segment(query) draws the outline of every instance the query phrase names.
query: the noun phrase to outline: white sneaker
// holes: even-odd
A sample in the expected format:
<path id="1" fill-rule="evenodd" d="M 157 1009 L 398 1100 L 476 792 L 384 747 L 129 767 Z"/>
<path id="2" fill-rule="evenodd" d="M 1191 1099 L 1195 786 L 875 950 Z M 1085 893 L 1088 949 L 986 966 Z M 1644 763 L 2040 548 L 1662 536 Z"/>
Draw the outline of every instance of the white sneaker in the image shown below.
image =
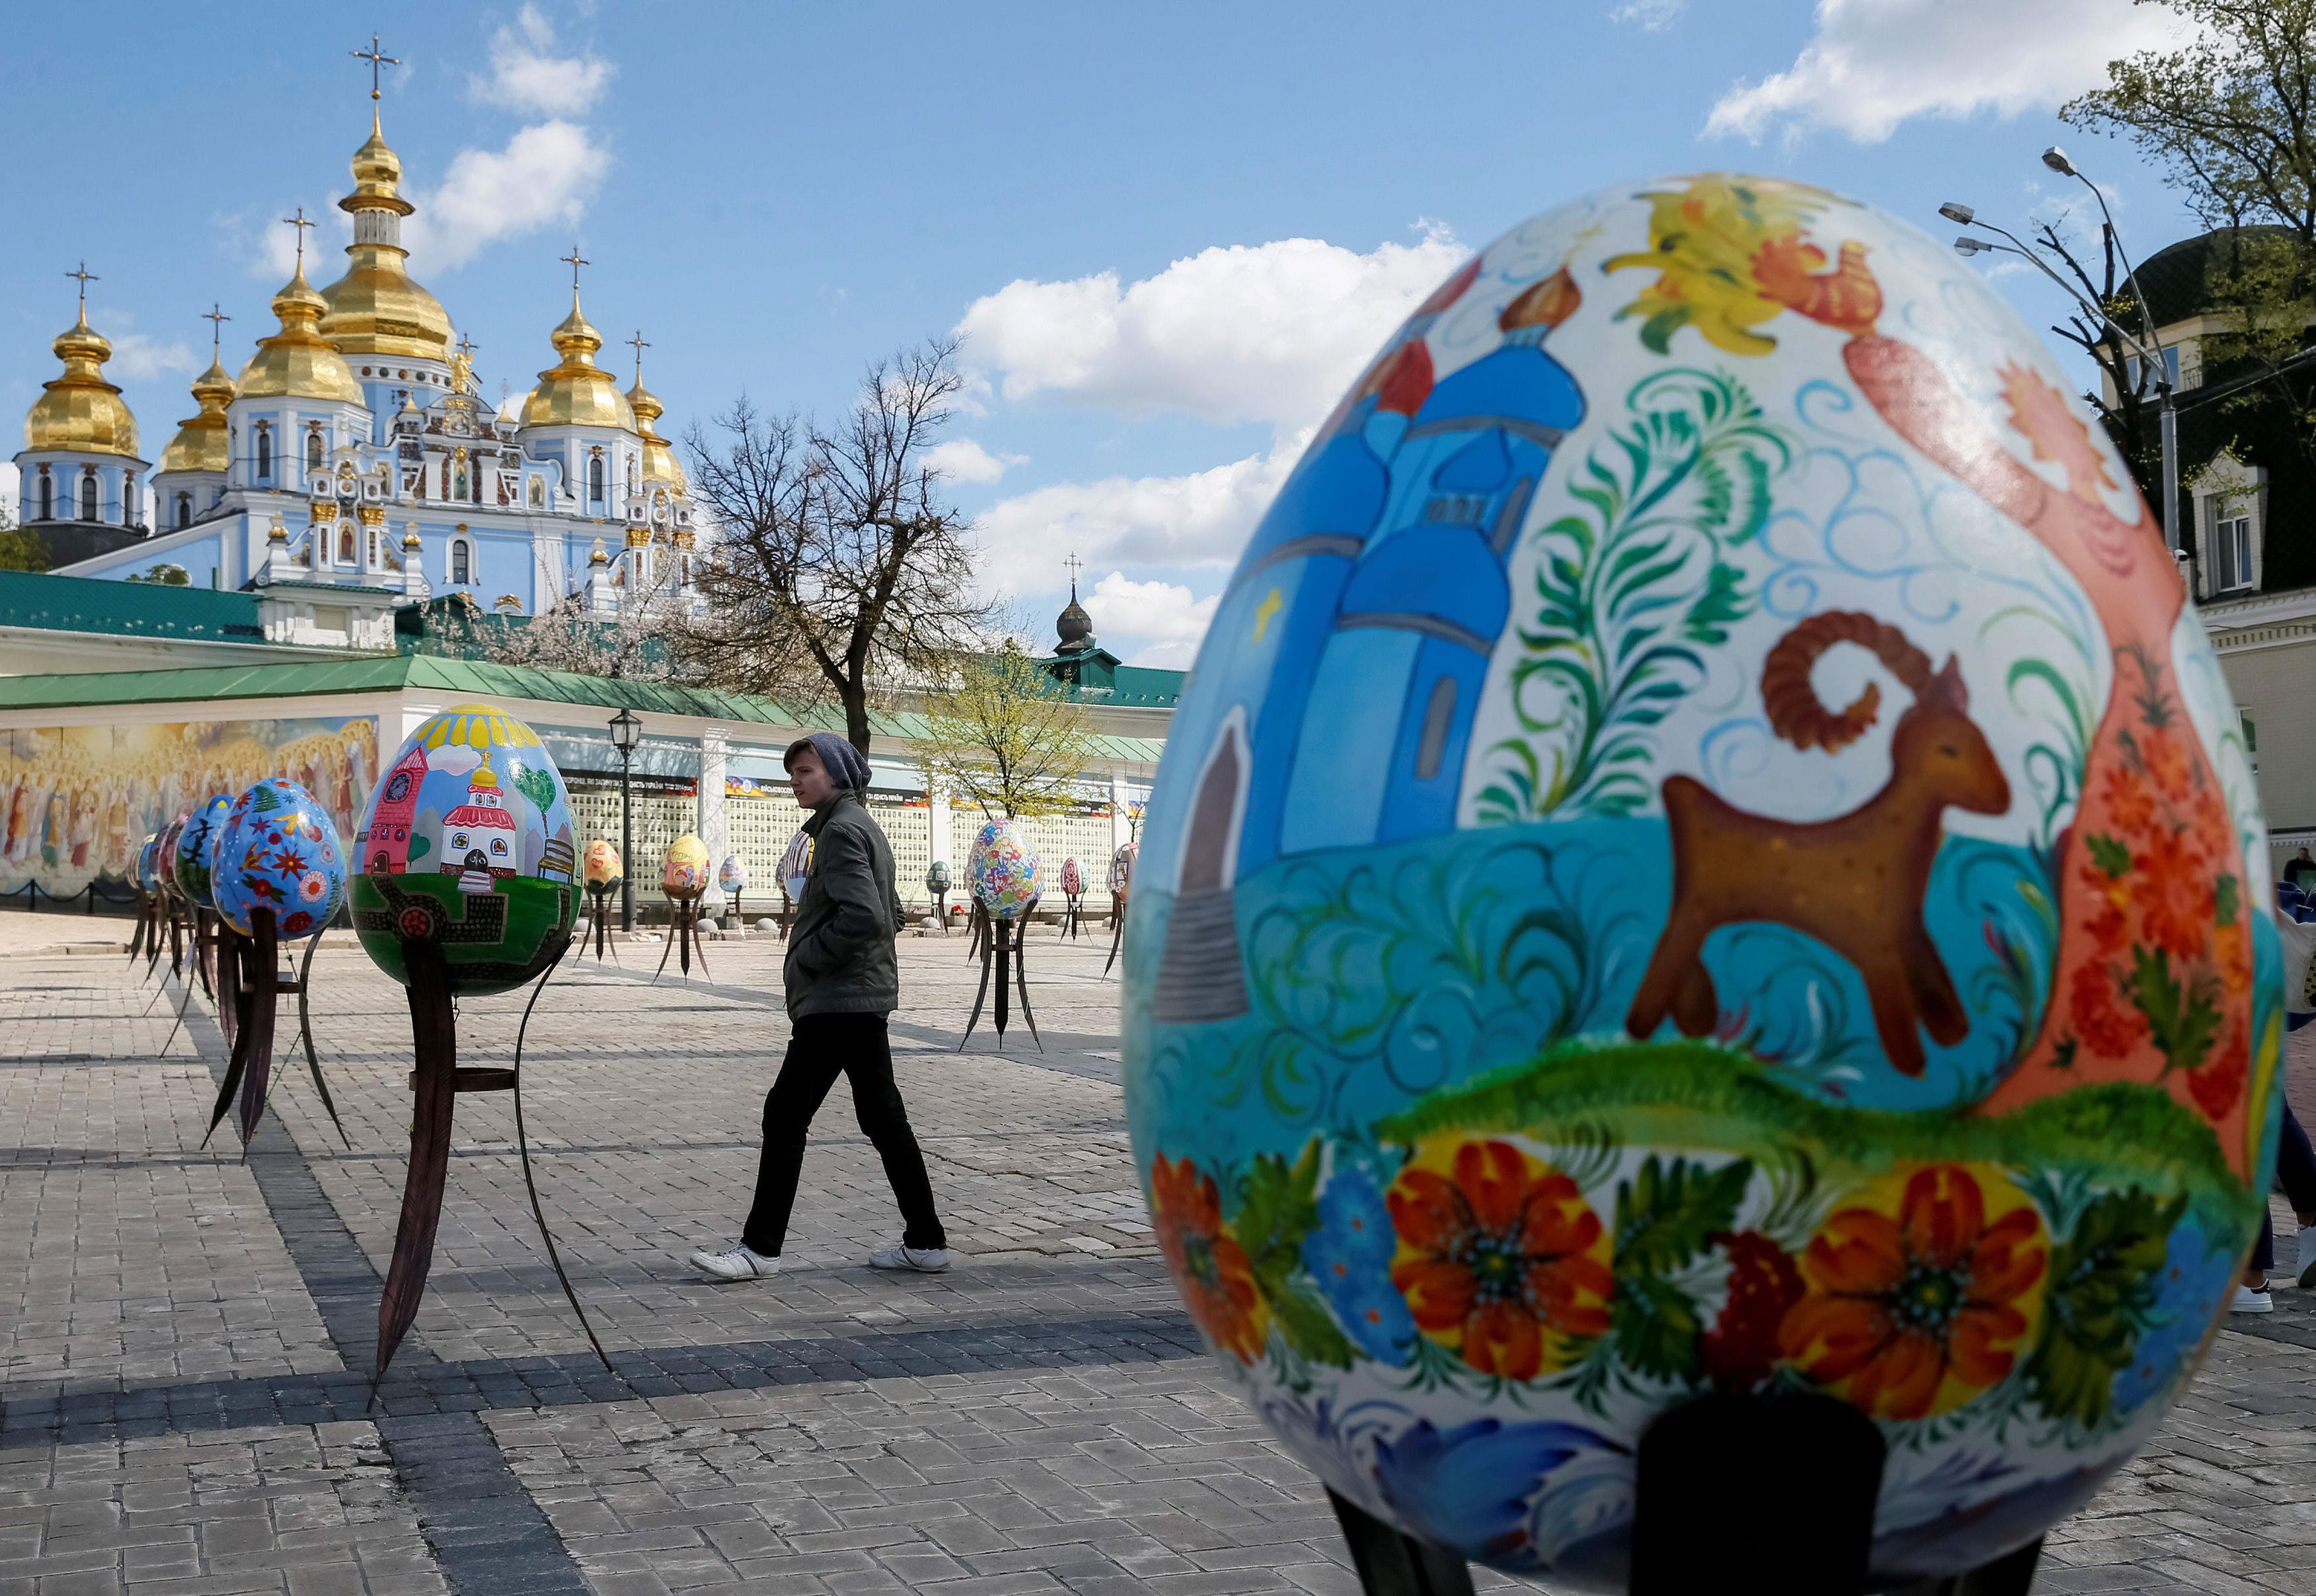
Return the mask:
<path id="1" fill-rule="evenodd" d="M 738 1280 L 771 1276 L 779 1271 L 782 1262 L 780 1256 L 758 1254 L 743 1244 L 719 1253 L 702 1249 L 690 1255 L 689 1261 L 694 1267 L 713 1277 L 726 1280 Z"/>
<path id="2" fill-rule="evenodd" d="M 2316 1225 L 2300 1227 L 2298 1232 L 2296 1266 L 2294 1276 L 2294 1283 L 2303 1288 L 2316 1288 Z"/>
<path id="3" fill-rule="evenodd" d="M 950 1253 L 946 1248 L 922 1249 L 897 1245 L 874 1252 L 868 1260 L 871 1268 L 885 1271 L 913 1271 L 922 1272 L 941 1272 L 950 1267 Z"/>
<path id="4" fill-rule="evenodd" d="M 2230 1305 L 2231 1314 L 2267 1314 L 2273 1311 L 2273 1299 L 2268 1290 L 2239 1284 Z"/>

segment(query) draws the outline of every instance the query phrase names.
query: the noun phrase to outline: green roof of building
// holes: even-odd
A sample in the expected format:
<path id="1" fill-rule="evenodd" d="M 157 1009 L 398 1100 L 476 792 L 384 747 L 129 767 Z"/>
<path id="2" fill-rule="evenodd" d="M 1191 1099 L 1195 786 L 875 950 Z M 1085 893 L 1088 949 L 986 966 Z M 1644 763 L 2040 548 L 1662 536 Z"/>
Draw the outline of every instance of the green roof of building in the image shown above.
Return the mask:
<path id="1" fill-rule="evenodd" d="M 0 625 L 158 639 L 264 643 L 256 595 L 248 593 L 0 570 Z"/>
<path id="2" fill-rule="evenodd" d="M 607 713 L 620 709 L 800 729 L 842 729 L 842 720 L 827 709 L 792 709 L 772 700 L 717 690 L 599 677 L 421 654 L 365 656 L 339 660 L 62 674 L 0 676 L 0 709 L 80 709 L 150 703 L 215 704 L 239 700 L 416 691 L 583 706 Z M 1162 751 L 1162 739 L 1096 735 L 1091 741 L 1102 757 L 1154 763 Z M 922 718 L 913 712 L 870 713 L 874 734 L 912 739 L 922 735 Z"/>

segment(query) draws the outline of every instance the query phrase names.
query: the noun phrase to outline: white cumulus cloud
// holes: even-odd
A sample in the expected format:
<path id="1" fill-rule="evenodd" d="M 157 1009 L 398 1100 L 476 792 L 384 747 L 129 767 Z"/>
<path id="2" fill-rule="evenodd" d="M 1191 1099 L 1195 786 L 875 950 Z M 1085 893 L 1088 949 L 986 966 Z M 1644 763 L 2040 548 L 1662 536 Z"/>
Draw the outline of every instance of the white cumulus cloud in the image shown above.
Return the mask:
<path id="1" fill-rule="evenodd" d="M 1612 22 L 1635 24 L 1648 31 L 1661 31 L 1670 28 L 1686 10 L 1686 0 L 1626 0 L 1610 10 L 1609 16 Z"/>
<path id="2" fill-rule="evenodd" d="M 1111 271 L 1064 281 L 1020 280 L 974 302 L 957 326 L 973 364 L 1000 373 L 999 390 L 1009 401 L 1052 391 L 1081 403 L 1135 416 L 1177 410 L 1210 421 L 1305 425 L 1323 415 L 1392 328 L 1468 254 L 1444 226 L 1426 225 L 1414 244 L 1385 243 L 1365 254 L 1314 238 L 1291 238 L 1258 245 L 1208 247 L 1130 284 Z"/>
<path id="3" fill-rule="evenodd" d="M 1114 652 L 1123 638 L 1143 645 L 1127 663 L 1187 669 L 1218 606 L 1219 595 L 1194 599 L 1189 586 L 1160 581 L 1136 581 L 1117 570 L 1101 578 L 1081 602 L 1094 620 L 1097 634 Z"/>
<path id="4" fill-rule="evenodd" d="M 115 378 L 134 380 L 150 380 L 173 372 L 191 373 L 197 369 L 194 350 L 185 342 L 161 343 L 141 333 L 123 332 L 110 335 L 113 352 L 107 372 Z"/>
<path id="5" fill-rule="evenodd" d="M 982 514 L 976 525 L 993 571 L 1019 589 L 1041 584 L 1063 550 L 1073 549 L 1094 561 L 1212 566 L 1232 564 L 1292 464 L 1294 452 L 1278 449 L 1185 476 L 1124 477 L 1049 485 L 1001 501 Z"/>
<path id="6" fill-rule="evenodd" d="M 958 439 L 943 441 L 926 451 L 925 463 L 952 483 L 991 484 L 1000 479 L 1008 468 L 1028 462 L 1028 457 L 1018 454 L 993 454 L 975 440 Z"/>
<path id="7" fill-rule="evenodd" d="M 414 196 L 418 210 L 404 225 L 404 239 L 416 267 L 444 269 L 461 265 L 494 242 L 533 233 L 550 225 L 576 223 L 610 166 L 610 152 L 585 126 L 559 119 L 521 129 L 502 150 L 464 149 L 454 157 L 440 187 Z"/>
<path id="8" fill-rule="evenodd" d="M 471 96 L 520 113 L 565 117 L 584 114 L 601 95 L 615 70 L 609 61 L 586 54 L 557 55 L 552 28 L 536 4 L 522 5 L 514 26 L 499 28 L 489 43 L 490 76 L 469 77 Z"/>
<path id="9" fill-rule="evenodd" d="M 1862 143 L 1880 143 L 1909 119 L 1922 116 L 1965 117 L 1989 111 L 2004 117 L 2048 108 L 2106 81 L 2106 63 L 2140 49 L 2169 48 L 2189 36 L 2182 19 L 2159 5 L 2136 5 L 2127 0 L 1818 0 L 1813 32 L 1789 68 L 1756 82 L 1737 84 L 1712 108 L 1706 131 L 1757 139 L 1775 127 L 1794 137 L 1815 128 L 1834 130 Z"/>

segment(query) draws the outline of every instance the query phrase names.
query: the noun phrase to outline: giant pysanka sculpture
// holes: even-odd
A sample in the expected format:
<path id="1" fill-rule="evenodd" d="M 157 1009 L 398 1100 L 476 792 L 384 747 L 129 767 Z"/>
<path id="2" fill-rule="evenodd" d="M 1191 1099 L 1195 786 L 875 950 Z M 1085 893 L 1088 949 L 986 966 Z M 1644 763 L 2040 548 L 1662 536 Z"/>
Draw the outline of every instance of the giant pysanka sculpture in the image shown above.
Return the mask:
<path id="1" fill-rule="evenodd" d="M 346 1146 L 351 1146 L 324 1077 L 312 1039 L 308 991 L 313 955 L 323 932 L 345 901 L 346 872 L 342 844 L 326 808 L 304 787 L 284 778 L 264 778 L 234 799 L 211 835 L 209 879 L 219 932 L 219 963 L 221 1017 L 228 1006 L 236 1011 L 233 1044 L 204 1140 L 213 1134 L 240 1095 L 239 1133 L 245 1149 L 255 1134 L 270 1085 L 278 998 L 286 990 L 298 998 L 299 1035 L 316 1092 Z M 300 939 L 307 944 L 296 976 L 284 978 L 279 970 L 281 948 Z"/>
<path id="2" fill-rule="evenodd" d="M 2222 1312 L 2268 1186 L 2277 1085 L 2278 958 L 2254 785 L 2220 673 L 2154 522 L 2031 332 L 1939 244 L 1838 195 L 1780 182 L 1710 174 L 1617 187 L 1525 222 L 1453 275 L 1388 342 L 1287 480 L 1227 586 L 1173 723 L 1133 871 L 1125 1056 L 1129 1124 L 1162 1249 L 1206 1340 L 1277 1432 L 1331 1486 L 1364 1573 L 1459 1557 L 1605 1589 L 1706 1590 L 1765 1546 L 1804 1590 L 1857 1591 L 1995 1565 L 2022 1592 L 2040 1532 L 2084 1502 L 2158 1425 Z"/>
<path id="3" fill-rule="evenodd" d="M 556 1254 L 532 1179 L 521 1113 L 521 1028 L 511 1069 L 457 1067 L 453 999 L 497 994 L 535 980 L 531 1006 L 570 942 L 575 924 L 577 860 L 567 800 L 560 772 L 536 734 L 521 722 L 484 705 L 468 703 L 428 718 L 403 743 L 374 792 L 353 850 L 361 869 L 350 886 L 353 921 L 362 946 L 382 970 L 407 988 L 414 1036 L 413 1146 L 395 1246 L 381 1301 L 374 1378 L 380 1378 L 416 1313 L 429 1271 L 446 1181 L 454 1097 L 459 1092 L 510 1090 L 526 1184 L 548 1255 L 592 1343 L 595 1340 Z"/>
<path id="4" fill-rule="evenodd" d="M 959 1051 L 969 1039 L 991 988 L 993 967 L 995 985 L 994 1025 L 1001 1049 L 1010 1014 L 1009 985 L 1019 994 L 1022 1013 L 1039 1051 L 1043 1051 L 1026 985 L 1026 926 L 1043 892 L 1044 869 L 1020 821 L 1010 816 L 987 821 L 980 827 L 968 851 L 966 876 L 980 933 L 967 953 L 978 952 L 981 961 L 980 983 Z"/>

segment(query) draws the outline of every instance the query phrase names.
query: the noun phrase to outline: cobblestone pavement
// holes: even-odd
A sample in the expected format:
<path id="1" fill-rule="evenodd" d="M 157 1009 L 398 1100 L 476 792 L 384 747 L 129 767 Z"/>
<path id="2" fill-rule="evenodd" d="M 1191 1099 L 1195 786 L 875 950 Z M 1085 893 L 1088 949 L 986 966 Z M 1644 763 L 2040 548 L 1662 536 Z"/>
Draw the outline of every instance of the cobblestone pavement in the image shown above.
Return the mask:
<path id="1" fill-rule="evenodd" d="M 732 1240 L 753 1177 L 762 1100 L 786 1040 L 774 941 L 711 943 L 712 978 L 649 980 L 657 949 L 630 945 L 619 966 L 574 958 L 542 1000 L 525 1042 L 525 1121 L 556 1240 L 617 1370 L 596 1362 L 539 1251 L 503 1096 L 465 1095 L 427 1304 L 374 1406 L 367 1378 L 407 1146 L 408 1014 L 399 990 L 334 938 L 315 961 L 316 1033 L 347 1135 L 341 1141 L 300 1068 L 284 1071 L 250 1155 L 200 1146 L 224 1049 L 203 999 L 185 1017 L 120 957 L 60 950 L 121 936 L 102 918 L 59 934 L 0 927 L 0 1596 L 148 1592 L 664 1592 L 747 1586 L 788 1592 L 1339 1592 L 1356 1589 L 1316 1482 L 1267 1436 L 1205 1358 L 1162 1274 L 1130 1167 L 1118 1086 L 1116 985 L 1099 976 L 1107 944 L 1032 941 L 1029 980 L 1043 1052 L 1016 1013 L 1000 1052 L 988 1013 L 958 1053 L 975 975 L 959 938 L 903 942 L 908 1017 L 895 1026 L 896 1065 L 961 1263 L 947 1276 L 891 1278 L 861 1264 L 898 1226 L 878 1164 L 837 1092 L 815 1130 L 784 1275 L 734 1287 L 704 1281 L 681 1262 L 692 1246 Z M 2286 1291 L 2267 1321 L 2233 1321 L 2160 1440 L 2049 1546 L 2038 1592 L 2316 1591 L 2316 1302 Z M 496 1063 L 512 1052 L 521 995 L 463 1004 L 461 1062 Z"/>

